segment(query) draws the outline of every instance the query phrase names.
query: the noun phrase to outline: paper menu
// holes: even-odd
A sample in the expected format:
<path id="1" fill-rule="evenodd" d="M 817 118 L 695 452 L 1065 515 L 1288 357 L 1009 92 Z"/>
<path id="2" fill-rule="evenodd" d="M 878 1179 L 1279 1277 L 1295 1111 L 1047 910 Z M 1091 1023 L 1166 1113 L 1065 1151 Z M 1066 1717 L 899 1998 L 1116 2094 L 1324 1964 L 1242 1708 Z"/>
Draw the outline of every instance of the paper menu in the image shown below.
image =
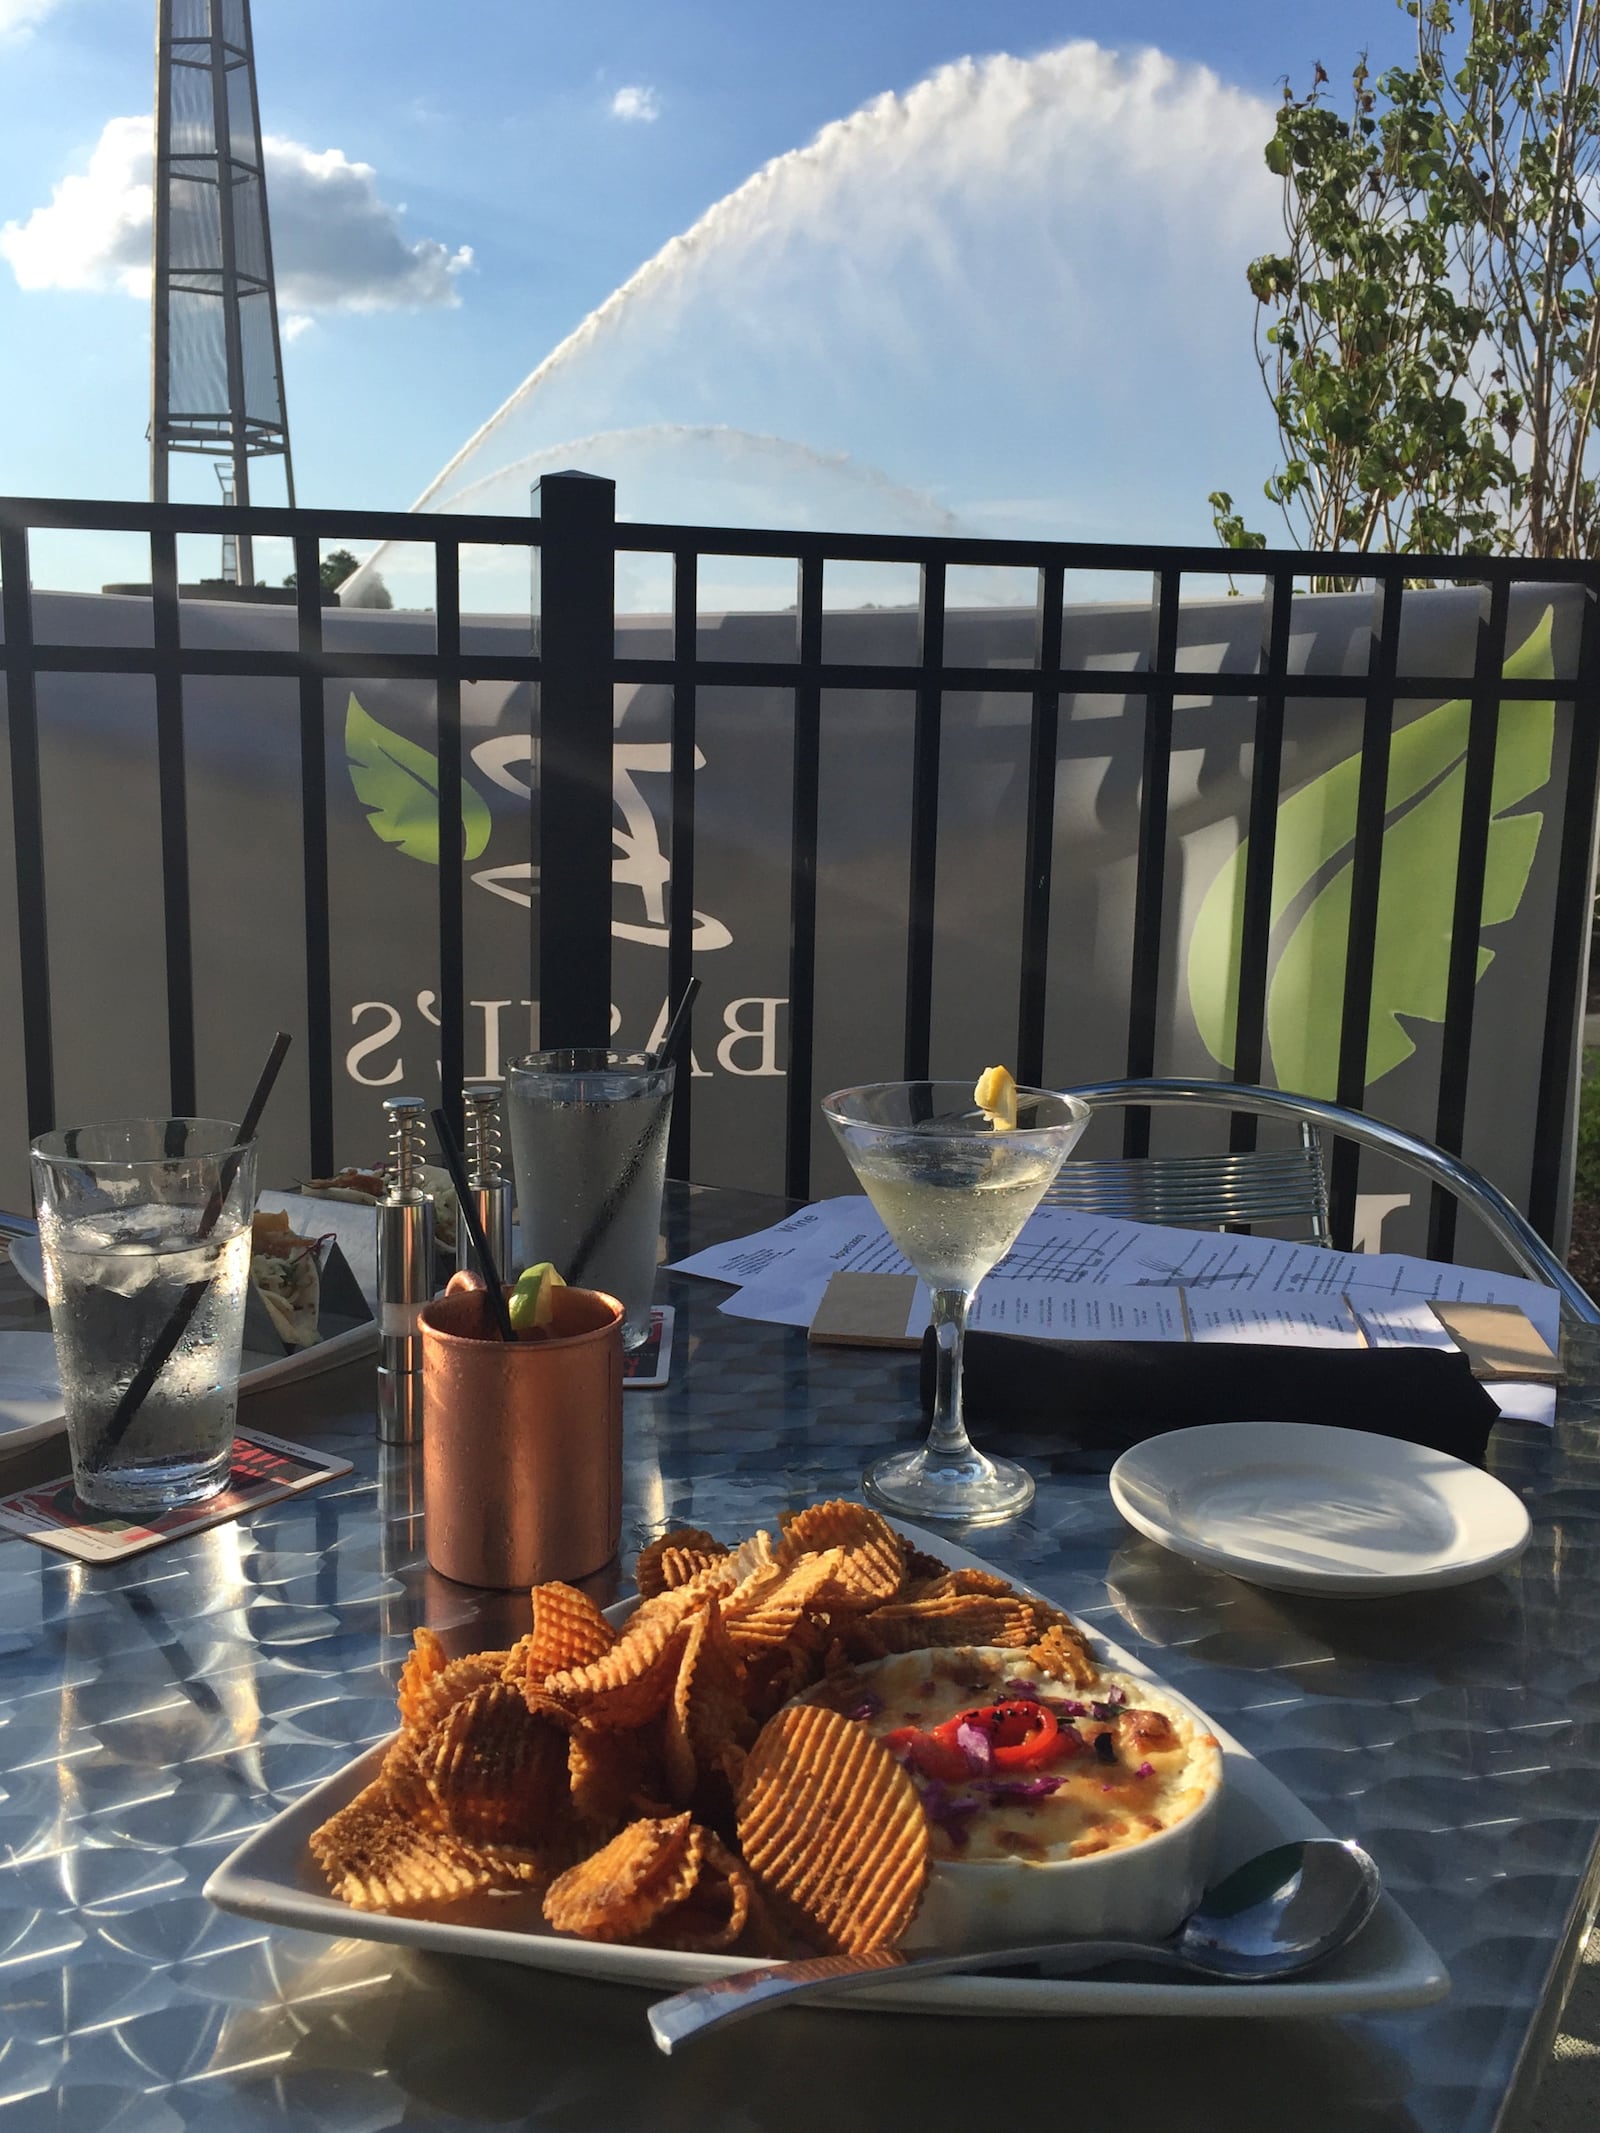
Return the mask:
<path id="1" fill-rule="evenodd" d="M 1284 1299 L 1246 1295 L 1189 1286 L 1182 1289 L 1190 1340 L 1197 1342 L 1229 1341 L 1317 1348 L 1361 1348 L 1368 1344 L 1345 1296 Z"/>
<path id="2" fill-rule="evenodd" d="M 1043 1207 L 1030 1218 L 1013 1250 L 992 1270 L 978 1294 L 980 1302 L 1012 1283 L 1044 1284 L 1058 1294 L 1083 1285 L 1123 1290 L 1180 1286 L 1290 1305 L 1301 1302 L 1336 1304 L 1345 1295 L 1359 1293 L 1376 1307 L 1415 1298 L 1516 1304 L 1549 1340 L 1559 1324 L 1559 1303 L 1550 1289 L 1525 1279 L 1396 1255 L 1333 1252 L 1319 1246 L 1217 1233 L 1170 1229 Z M 865 1196 L 843 1196 L 800 1211 L 767 1231 L 711 1248 L 676 1264 L 676 1270 L 743 1284 L 721 1307 L 732 1315 L 808 1327 L 834 1271 L 902 1273 L 910 1271 Z"/>

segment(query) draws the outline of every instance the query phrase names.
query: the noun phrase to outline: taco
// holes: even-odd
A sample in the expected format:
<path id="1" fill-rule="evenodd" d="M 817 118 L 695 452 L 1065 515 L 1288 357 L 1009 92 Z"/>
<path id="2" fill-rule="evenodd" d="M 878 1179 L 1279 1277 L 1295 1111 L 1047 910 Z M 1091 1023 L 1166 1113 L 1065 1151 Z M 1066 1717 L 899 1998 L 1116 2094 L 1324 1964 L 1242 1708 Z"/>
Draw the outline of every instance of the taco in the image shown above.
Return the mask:
<path id="1" fill-rule="evenodd" d="M 307 1238 L 294 1233 L 288 1213 L 257 1212 L 253 1217 L 251 1279 L 277 1332 L 289 1348 L 302 1349 L 318 1342 L 321 1280 L 320 1256 L 326 1238 Z"/>
<path id="2" fill-rule="evenodd" d="M 385 1198 L 388 1187 L 387 1174 L 381 1169 L 349 1167 L 328 1178 L 305 1180 L 296 1188 L 302 1196 L 376 1206 Z M 433 1197 L 435 1210 L 435 1238 L 440 1249 L 454 1253 L 457 1234 L 457 1197 L 448 1170 L 431 1164 L 421 1165 L 420 1184 Z"/>

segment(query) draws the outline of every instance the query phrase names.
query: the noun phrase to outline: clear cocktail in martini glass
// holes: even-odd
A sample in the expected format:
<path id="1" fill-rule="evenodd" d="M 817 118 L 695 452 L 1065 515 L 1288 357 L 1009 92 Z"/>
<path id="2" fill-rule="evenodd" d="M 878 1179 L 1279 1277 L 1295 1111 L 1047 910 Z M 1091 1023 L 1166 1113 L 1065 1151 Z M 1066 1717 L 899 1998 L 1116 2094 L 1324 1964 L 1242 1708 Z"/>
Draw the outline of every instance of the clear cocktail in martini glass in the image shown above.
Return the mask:
<path id="1" fill-rule="evenodd" d="M 931 1290 L 937 1364 L 934 1418 L 926 1445 L 879 1459 L 863 1474 L 863 1491 L 875 1504 L 911 1519 L 994 1523 L 1024 1509 L 1035 1491 L 1032 1476 L 1013 1462 L 990 1458 L 973 1448 L 964 1426 L 961 1399 L 962 1343 L 969 1304 L 982 1279 L 1011 1248 L 1088 1121 L 1088 1106 L 1071 1096 L 1034 1089 L 1015 1089 L 1015 1124 L 1008 1123 L 1010 1086 L 1004 1115 L 979 1107 L 970 1084 L 926 1081 L 871 1084 L 836 1092 L 821 1107 L 894 1243 Z"/>

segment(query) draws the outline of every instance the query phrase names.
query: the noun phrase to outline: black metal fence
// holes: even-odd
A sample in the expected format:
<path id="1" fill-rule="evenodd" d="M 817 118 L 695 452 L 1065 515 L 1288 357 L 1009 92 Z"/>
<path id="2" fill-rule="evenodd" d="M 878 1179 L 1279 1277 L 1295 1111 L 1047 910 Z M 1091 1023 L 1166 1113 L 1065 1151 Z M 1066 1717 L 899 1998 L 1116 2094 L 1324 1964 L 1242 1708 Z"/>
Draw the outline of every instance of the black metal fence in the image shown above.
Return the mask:
<path id="1" fill-rule="evenodd" d="M 814 1105 L 821 705 L 829 689 L 907 690 L 914 700 L 903 1073 L 929 1071 L 942 702 L 954 693 L 1019 692 L 1030 704 L 1016 1067 L 1022 1081 L 1042 1077 L 1059 728 L 1064 697 L 1144 698 L 1143 773 L 1125 1059 L 1130 1076 L 1155 1072 L 1174 700 L 1231 697 L 1255 705 L 1233 1077 L 1262 1079 L 1275 833 L 1287 699 L 1360 700 L 1364 708 L 1336 1098 L 1359 1108 L 1365 1084 L 1388 770 L 1397 699 L 1469 696 L 1470 712 L 1435 1140 L 1459 1153 L 1464 1129 L 1500 704 L 1553 698 L 1572 706 L 1528 1213 L 1547 1237 L 1557 1220 L 1591 888 L 1600 733 L 1600 565 L 1470 557 L 1313 556 L 1268 550 L 1243 559 L 1213 549 L 860 535 L 615 523 L 612 484 L 566 474 L 542 483 L 532 519 L 0 499 L 0 590 L 19 922 L 20 1029 L 30 1132 L 55 1122 L 36 677 L 61 671 L 152 676 L 156 704 L 171 1104 L 178 1113 L 196 1108 L 195 1029 L 183 702 L 189 676 L 281 676 L 299 683 L 305 909 L 305 1029 L 312 1169 L 334 1165 L 324 682 L 333 677 L 379 676 L 428 682 L 436 693 L 441 853 L 461 851 L 461 686 L 471 681 L 532 680 L 539 692 L 541 888 L 535 918 L 543 1042 L 604 1042 L 610 1003 L 613 687 L 665 683 L 672 699 L 668 994 L 689 981 L 693 925 L 696 695 L 702 685 L 784 690 L 793 697 L 786 1177 L 791 1194 L 807 1193 Z M 40 643 L 30 591 L 30 536 L 39 530 L 135 534 L 149 539 L 153 634 L 147 647 Z M 207 650 L 182 641 L 177 539 L 229 533 L 291 542 L 298 585 L 294 650 Z M 387 541 L 432 551 L 435 640 L 431 653 L 331 652 L 324 642 L 319 567 L 323 544 Z M 793 559 L 798 575 L 793 657 L 756 661 L 703 658 L 697 632 L 699 562 L 709 556 Z M 834 563 L 913 565 L 921 585 L 916 659 L 855 665 L 823 658 L 824 572 Z M 1036 573 L 1034 657 L 1028 666 L 964 668 L 945 658 L 946 574 L 966 565 Z M 1151 586 L 1147 658 L 1139 673 L 1062 666 L 1064 587 L 1081 570 Z M 534 587 L 532 640 L 522 656 L 463 651 L 460 556 L 466 544 L 528 548 Z M 1297 585 L 1311 574 L 1365 580 L 1375 599 L 1365 674 L 1291 674 L 1290 633 Z M 1251 672 L 1188 672 L 1178 666 L 1180 593 L 1242 571 L 1265 584 L 1260 654 Z M 1473 678 L 1397 671 L 1407 586 L 1420 580 L 1485 588 Z M 1579 585 L 1587 595 L 1576 671 L 1548 682 L 1504 678 L 1509 595 L 1513 584 Z M 619 549 L 671 559 L 673 646 L 662 659 L 617 656 L 613 590 Z M 440 1060 L 446 1097 L 459 1090 L 464 1064 L 462 870 L 438 869 Z M 1355 1193 L 1354 1151 L 1340 1150 L 1333 1174 L 1335 1235 L 1349 1236 Z M 674 1120 L 673 1169 L 689 1171 L 691 1118 L 687 1087 Z M 1454 1208 L 1433 1211 L 1430 1248 L 1450 1256 Z M 1130 1112 L 1126 1152 L 1144 1152 L 1149 1121 Z"/>

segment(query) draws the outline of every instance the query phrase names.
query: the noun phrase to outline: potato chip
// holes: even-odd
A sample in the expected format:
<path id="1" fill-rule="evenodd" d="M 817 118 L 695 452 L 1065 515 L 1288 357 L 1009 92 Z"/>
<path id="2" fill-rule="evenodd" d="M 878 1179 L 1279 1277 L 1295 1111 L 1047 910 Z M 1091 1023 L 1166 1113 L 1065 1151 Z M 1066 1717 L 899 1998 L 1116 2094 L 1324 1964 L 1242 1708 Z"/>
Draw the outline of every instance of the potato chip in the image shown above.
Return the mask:
<path id="1" fill-rule="evenodd" d="M 489 1887 L 490 1872 L 472 1850 L 444 1832 L 421 1828 L 393 1804 L 381 1780 L 369 1786 L 312 1834 L 308 1844 L 335 1895 L 358 1911 L 391 1912 L 457 1900 Z"/>
<path id="2" fill-rule="evenodd" d="M 959 1593 L 924 1601 L 890 1603 L 861 1619 L 850 1637 L 851 1648 L 864 1657 L 956 1645 L 980 1645 L 1024 1648 L 1038 1636 L 1043 1625 L 1032 1603 L 1021 1598 Z"/>
<path id="3" fill-rule="evenodd" d="M 795 1562 L 805 1555 L 844 1551 L 837 1579 L 840 1596 L 834 1603 L 866 1608 L 895 1597 L 905 1580 L 906 1545 L 878 1513 L 861 1504 L 839 1498 L 781 1518 L 782 1537 L 776 1555 L 781 1563 Z"/>
<path id="4" fill-rule="evenodd" d="M 690 1894 L 697 1881 L 704 1849 L 704 1833 L 695 1829 L 687 1812 L 672 1817 L 644 1818 L 630 1823 L 604 1847 L 557 1877 L 544 1896 L 544 1917 L 555 1930 L 602 1941 L 630 1940 Z"/>
<path id="5" fill-rule="evenodd" d="M 949 1567 L 943 1560 L 915 1547 L 909 1547 L 907 1551 L 905 1573 L 908 1582 L 921 1581 L 936 1577 L 946 1572 Z"/>
<path id="6" fill-rule="evenodd" d="M 423 1625 L 415 1630 L 413 1648 L 402 1669 L 397 1690 L 399 1713 L 402 1725 L 416 1724 L 420 1704 L 429 1684 L 444 1672 L 448 1662 L 443 1643 L 431 1629 Z"/>
<path id="7" fill-rule="evenodd" d="M 533 1627 L 526 1662 L 526 1680 L 540 1688 L 550 1674 L 587 1665 L 603 1656 L 617 1641 L 617 1633 L 589 1596 L 567 1584 L 552 1581 L 532 1588 Z"/>
<path id="8" fill-rule="evenodd" d="M 673 1530 L 641 1550 L 636 1563 L 636 1581 L 641 1598 L 650 1599 L 663 1591 L 688 1583 L 693 1576 L 713 1562 L 727 1557 L 730 1550 L 704 1529 L 686 1527 Z"/>
<path id="9" fill-rule="evenodd" d="M 559 1811 L 567 1802 L 567 1732 L 571 1722 L 564 1710 L 552 1703 L 536 1713 L 514 1685 L 496 1681 L 477 1690 L 450 1711 L 421 1754 L 428 1785 L 454 1835 L 471 1840 L 532 1846 L 550 1839 L 559 1826 Z"/>
<path id="10" fill-rule="evenodd" d="M 581 1823 L 595 1836 L 608 1839 L 631 1815 L 668 1813 L 667 1782 L 656 1726 L 623 1730 L 579 1720 L 567 1743 L 570 1802 Z"/>
<path id="11" fill-rule="evenodd" d="M 927 1823 L 914 1791 L 895 1782 L 905 1774 L 874 1737 L 832 1711 L 804 1705 L 783 1710 L 764 1728 L 746 1762 L 738 1793 L 738 1830 L 741 1848 L 770 1910 L 770 1922 L 792 1940 L 797 1936 L 814 1949 L 858 1951 L 894 1942 L 917 1905 L 927 1866 Z"/>
<path id="12" fill-rule="evenodd" d="M 833 1710 L 805 1705 L 783 1709 L 765 1725 L 746 1761 L 737 1796 L 737 1836 L 746 1866 L 800 1916 L 826 1952 L 861 1953 L 895 1945 L 919 1903 L 928 1869 L 928 1823 L 911 1781 L 879 1739 Z"/>
<path id="13" fill-rule="evenodd" d="M 483 1652 L 449 1662 L 441 1671 L 429 1675 L 414 1686 L 410 1699 L 411 1711 L 406 1721 L 408 1729 L 421 1738 L 430 1736 L 454 1707 L 477 1690 L 498 1681 L 507 1655 L 494 1652 Z"/>
<path id="14" fill-rule="evenodd" d="M 644 1936 L 650 1945 L 686 1952 L 720 1952 L 733 1947 L 747 1927 L 754 1895 L 754 1880 L 737 1856 L 710 1830 L 700 1830 L 704 1848 L 698 1879 L 687 1898 L 662 1914 Z"/>
<path id="15" fill-rule="evenodd" d="M 591 1664 L 548 1675 L 545 1690 L 571 1707 L 576 1714 L 594 1723 L 620 1727 L 641 1726 L 656 1716 L 669 1700 L 686 1631 L 683 1617 L 691 1610 L 675 1592 L 647 1603 L 630 1619 L 616 1645 Z"/>
<path id="16" fill-rule="evenodd" d="M 724 1744 L 747 1745 L 755 1733 L 742 1697 L 742 1669 L 714 1596 L 690 1621 L 671 1697 L 664 1713 L 662 1739 L 666 1772 L 672 1797 L 679 1806 L 689 1803 L 701 1774 L 715 1769 L 717 1752 Z"/>
<path id="17" fill-rule="evenodd" d="M 1000 1575 L 972 1568 L 945 1569 L 934 1577 L 909 1584 L 901 1597 L 908 1602 L 919 1602 L 953 1596 L 977 1594 L 1010 1598 L 1019 1597 L 1011 1584 Z"/>
<path id="18" fill-rule="evenodd" d="M 1057 1617 L 1050 1622 L 1037 1642 L 1028 1647 L 1027 1656 L 1044 1673 L 1078 1687 L 1091 1687 L 1099 1677 L 1099 1670 L 1082 1632 L 1065 1617 Z"/>

